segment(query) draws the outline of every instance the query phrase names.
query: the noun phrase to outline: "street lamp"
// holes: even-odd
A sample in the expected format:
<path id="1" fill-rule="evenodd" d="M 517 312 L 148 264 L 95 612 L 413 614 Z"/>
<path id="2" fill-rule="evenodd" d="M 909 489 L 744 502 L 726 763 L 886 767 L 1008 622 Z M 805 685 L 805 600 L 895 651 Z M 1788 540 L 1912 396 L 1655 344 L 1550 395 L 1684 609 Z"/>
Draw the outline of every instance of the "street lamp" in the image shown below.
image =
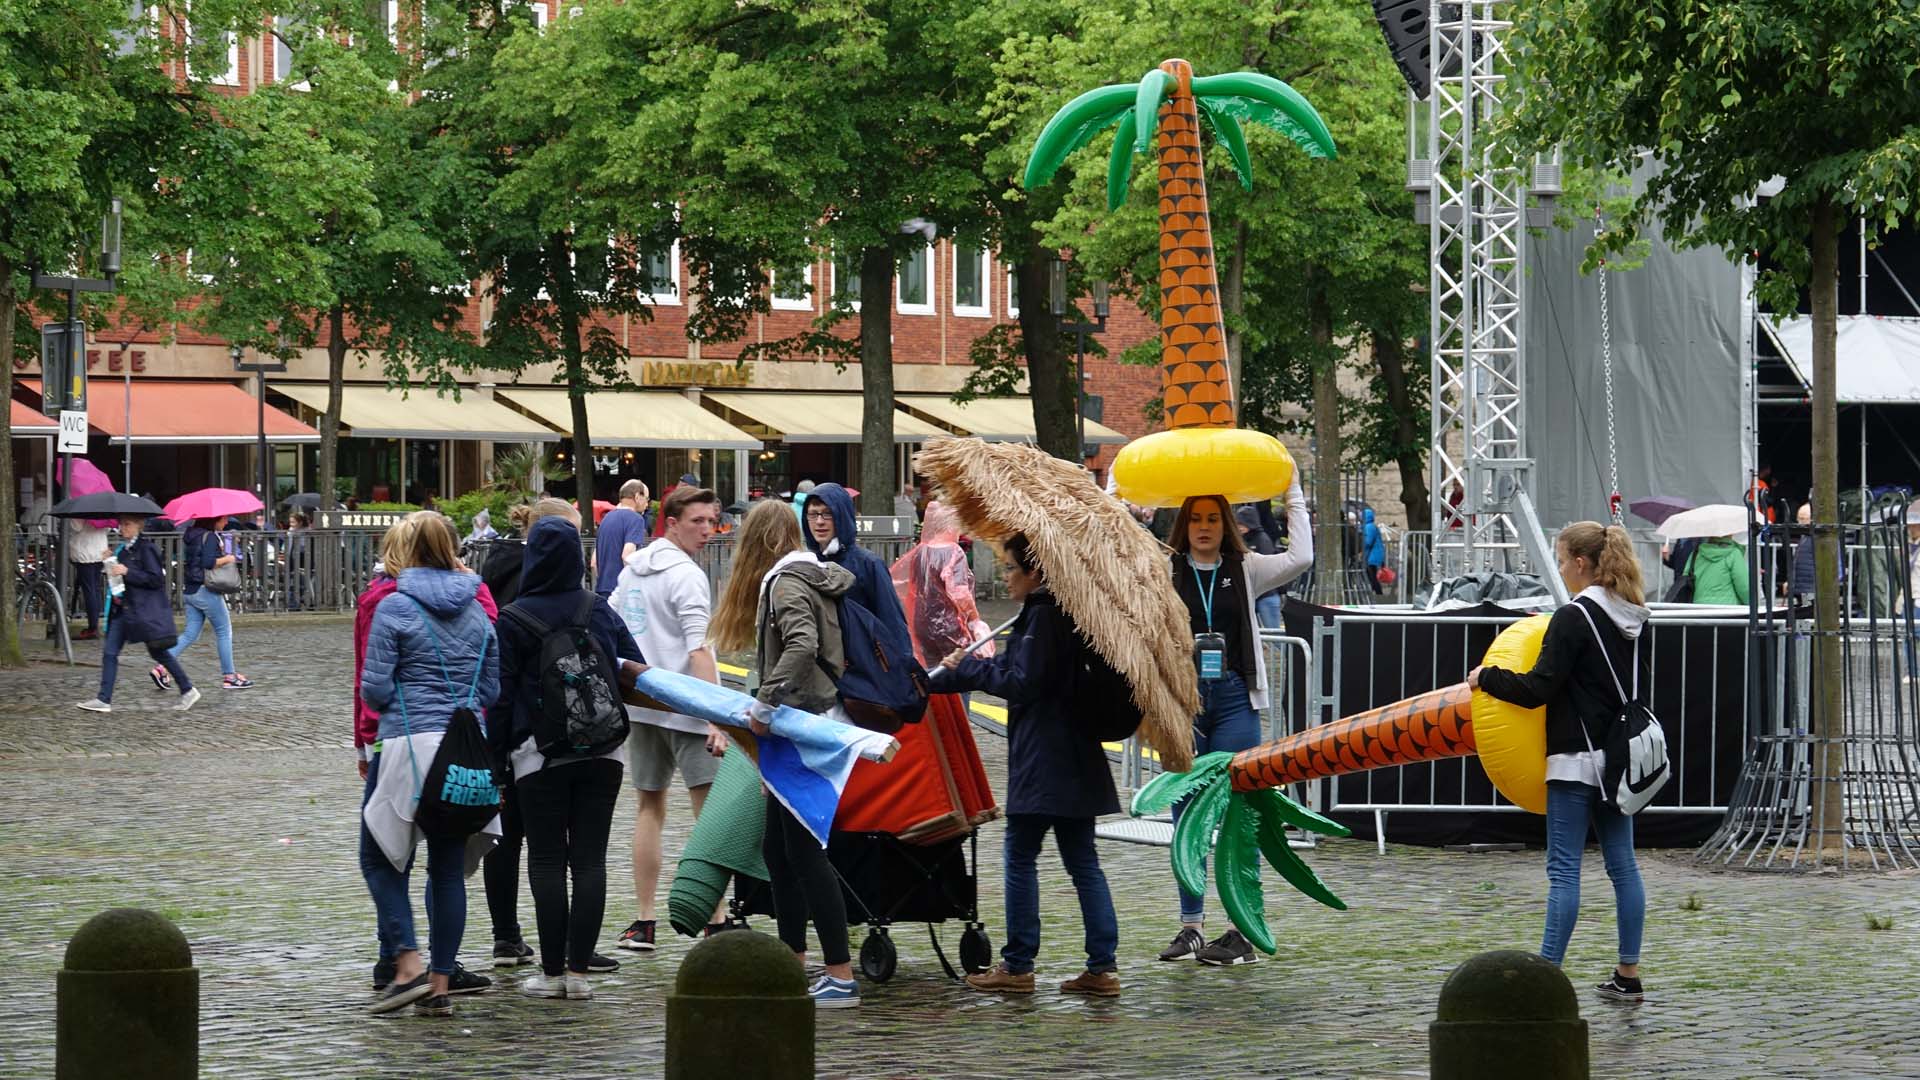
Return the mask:
<path id="1" fill-rule="evenodd" d="M 273 495 L 265 427 L 266 373 L 283 373 L 288 369 L 285 359 L 259 360 L 257 349 L 254 362 L 245 362 L 245 350 L 238 344 L 229 347 L 229 354 L 237 372 L 254 374 L 256 378 L 257 410 L 257 431 L 256 454 L 258 465 L 258 490 L 263 507 L 271 509 Z"/>
<path id="2" fill-rule="evenodd" d="M 1051 311 L 1062 334 L 1074 334 L 1076 341 L 1077 408 L 1077 436 L 1080 444 L 1083 466 L 1087 457 L 1086 424 L 1088 408 L 1087 379 L 1085 359 L 1088 334 L 1105 333 L 1110 309 L 1108 283 L 1103 279 L 1094 281 L 1090 287 L 1096 322 L 1068 321 L 1067 262 L 1056 256 L 1049 261 L 1049 290 Z"/>

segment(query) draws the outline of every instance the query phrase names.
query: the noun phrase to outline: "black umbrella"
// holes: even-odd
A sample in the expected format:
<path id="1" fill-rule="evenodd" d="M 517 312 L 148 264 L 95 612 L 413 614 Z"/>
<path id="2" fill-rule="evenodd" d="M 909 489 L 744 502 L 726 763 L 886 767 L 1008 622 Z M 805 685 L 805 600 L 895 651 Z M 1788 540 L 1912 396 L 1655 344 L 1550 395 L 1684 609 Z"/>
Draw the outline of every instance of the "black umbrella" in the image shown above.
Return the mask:
<path id="1" fill-rule="evenodd" d="M 136 495 L 112 491 L 105 491 L 65 499 L 49 511 L 50 516 L 61 517 L 97 518 L 128 516 L 155 517 L 162 514 L 162 508 L 150 500 Z"/>
<path id="2" fill-rule="evenodd" d="M 288 496 L 279 503 L 283 507 L 310 509 L 319 509 L 321 502 L 321 496 L 317 493 L 297 493 Z"/>

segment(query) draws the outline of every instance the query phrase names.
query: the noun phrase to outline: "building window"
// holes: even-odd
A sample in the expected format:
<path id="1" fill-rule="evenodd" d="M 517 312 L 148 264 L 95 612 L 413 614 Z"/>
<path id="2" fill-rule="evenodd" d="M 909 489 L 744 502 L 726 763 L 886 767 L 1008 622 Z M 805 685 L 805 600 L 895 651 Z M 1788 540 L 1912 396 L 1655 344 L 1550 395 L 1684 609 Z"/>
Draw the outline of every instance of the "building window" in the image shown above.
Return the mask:
<path id="1" fill-rule="evenodd" d="M 770 306 L 776 310 L 813 311 L 812 291 L 813 266 L 808 264 L 775 269 L 770 275 Z"/>
<path id="2" fill-rule="evenodd" d="M 292 17 L 278 14 L 274 19 L 273 80 L 280 83 L 290 83 L 292 89 L 305 91 L 310 88 L 305 80 L 294 83 L 292 79 L 296 44 L 304 45 L 307 38 L 305 27 Z"/>
<path id="3" fill-rule="evenodd" d="M 652 306 L 680 304 L 679 246 L 676 239 L 664 248 L 641 246 L 639 253 L 639 263 L 646 276 L 646 283 L 638 295 L 642 302 Z"/>
<path id="4" fill-rule="evenodd" d="M 1019 283 L 1017 273 L 1017 268 L 1010 268 L 1007 274 L 1007 292 L 1008 296 L 1007 311 L 1008 318 L 1012 320 L 1018 320 L 1020 313 Z"/>
<path id="5" fill-rule="evenodd" d="M 897 264 L 896 283 L 897 311 L 904 314 L 931 314 L 933 310 L 932 295 L 932 245 L 923 245 L 904 255 Z"/>
<path id="6" fill-rule="evenodd" d="M 985 248 L 957 244 L 953 244 L 953 311 L 957 316 L 991 317 L 991 308 L 988 290 L 990 258 Z"/>
<path id="7" fill-rule="evenodd" d="M 130 55 L 136 50 L 140 36 L 148 32 L 157 20 L 159 8 L 147 5 L 144 0 L 130 0 L 127 6 L 127 21 L 124 27 L 112 31 L 116 55 L 124 57 Z"/>
<path id="8" fill-rule="evenodd" d="M 186 77 L 193 79 L 205 76 L 208 82 L 218 85 L 238 85 L 240 80 L 239 67 L 239 36 L 231 30 L 204 29 L 195 23 L 188 4 L 187 9 L 187 25 L 189 56 Z M 225 68 L 204 73 L 195 69 L 191 58 L 194 53 L 209 54 L 219 58 L 223 43 Z"/>
<path id="9" fill-rule="evenodd" d="M 836 254 L 830 264 L 830 293 L 834 307 L 858 312 L 861 308 L 861 276 L 858 265 L 859 254 L 849 256 Z"/>

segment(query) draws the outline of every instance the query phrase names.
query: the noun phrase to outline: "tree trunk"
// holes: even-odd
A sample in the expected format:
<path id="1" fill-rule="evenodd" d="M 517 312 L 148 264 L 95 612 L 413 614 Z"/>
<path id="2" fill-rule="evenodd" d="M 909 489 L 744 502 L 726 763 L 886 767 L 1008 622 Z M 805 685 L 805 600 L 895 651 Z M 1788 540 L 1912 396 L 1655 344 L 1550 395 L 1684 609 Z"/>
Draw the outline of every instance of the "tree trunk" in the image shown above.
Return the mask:
<path id="1" fill-rule="evenodd" d="M 894 461 L 894 419 L 895 401 L 891 334 L 895 267 L 892 249 L 884 244 L 864 247 L 861 254 L 860 350 L 864 398 L 857 508 L 866 516 L 892 515 L 896 485 Z"/>
<path id="2" fill-rule="evenodd" d="M 1021 263 L 1014 268 L 1022 301 L 1019 322 L 1028 369 L 1029 395 L 1039 447 L 1051 456 L 1082 465 L 1077 423 L 1078 399 L 1075 358 L 1068 356 L 1069 342 L 1060 332 L 1049 303 L 1040 301 L 1049 295 L 1048 264 L 1055 251 L 1030 241 L 1020 255 Z"/>
<path id="3" fill-rule="evenodd" d="M 585 397 L 591 388 L 585 366 L 583 333 L 579 298 L 571 267 L 571 251 L 568 239 L 563 235 L 554 237 L 548 252 L 549 276 L 553 283 L 550 293 L 555 299 L 560 316 L 562 353 L 570 403 L 576 500 L 581 516 L 583 532 L 595 528 L 593 511 L 594 491 L 593 483 L 594 467 Z"/>
<path id="4" fill-rule="evenodd" d="M 10 407 L 13 378 L 14 332 L 19 301 L 13 289 L 15 267 L 9 259 L 0 255 L 0 388 L 9 404 L 8 410 L 0 410 L 0 478 L 12 486 L 14 472 Z M 15 567 L 9 566 L 0 571 L 0 668 L 14 668 L 23 666 L 17 610 Z M 9 491 L 0 496 L 0 537 L 6 537 L 10 546 L 16 523 L 16 492 Z"/>
<path id="5" fill-rule="evenodd" d="M 1812 753 L 1815 825 L 1821 832 L 1821 848 L 1813 857 L 1840 860 L 1845 825 L 1842 774 L 1845 761 L 1844 673 L 1840 634 L 1841 615 L 1838 583 L 1841 563 L 1837 472 L 1838 458 L 1836 388 L 1838 253 L 1838 214 L 1830 201 L 1815 206 L 1812 217 L 1810 293 L 1813 330 L 1812 414 L 1813 516 L 1815 522 L 1816 624 L 1811 681 L 1815 694 L 1812 733 L 1816 740 Z"/>
<path id="6" fill-rule="evenodd" d="M 1395 460 L 1402 484 L 1401 500 L 1409 529 L 1419 529 L 1429 524 L 1431 510 L 1429 493 L 1424 475 L 1426 419 L 1413 404 L 1406 377 L 1406 349 L 1404 340 L 1391 329 L 1376 328 L 1372 333 L 1374 357 L 1394 420 Z"/>
<path id="7" fill-rule="evenodd" d="M 1229 386 L 1236 399 L 1244 403 L 1241 374 L 1242 366 L 1243 332 L 1236 327 L 1243 313 L 1248 226 L 1244 218 L 1234 225 L 1233 238 L 1220 282 L 1222 318 Z"/>
<path id="8" fill-rule="evenodd" d="M 1331 354 L 1332 316 L 1322 273 L 1315 267 L 1307 270 L 1312 283 L 1308 297 L 1309 336 L 1315 347 L 1313 359 L 1313 423 L 1315 446 L 1313 497 L 1316 518 L 1315 537 L 1315 600 L 1324 603 L 1339 603 L 1343 598 L 1346 570 L 1341 479 L 1343 445 L 1339 412 L 1338 359 Z"/>
<path id="9" fill-rule="evenodd" d="M 327 406 L 321 418 L 320 432 L 318 482 L 321 508 L 330 509 L 336 508 L 337 462 L 345 360 L 347 352 L 344 305 L 336 303 L 328 312 L 328 389 Z"/>

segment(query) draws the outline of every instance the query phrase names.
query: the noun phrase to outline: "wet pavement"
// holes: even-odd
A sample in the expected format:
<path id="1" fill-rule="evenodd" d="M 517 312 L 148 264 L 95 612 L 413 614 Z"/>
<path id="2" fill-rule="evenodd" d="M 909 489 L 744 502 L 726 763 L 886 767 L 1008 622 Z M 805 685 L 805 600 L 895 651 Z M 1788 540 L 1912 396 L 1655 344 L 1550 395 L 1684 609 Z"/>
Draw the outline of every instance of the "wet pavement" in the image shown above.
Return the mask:
<path id="1" fill-rule="evenodd" d="M 459 999 L 452 1020 L 368 1018 L 373 915 L 354 855 L 359 785 L 349 747 L 347 622 L 278 619 L 238 627 L 239 664 L 259 688 L 209 694 L 192 713 L 175 715 L 135 663 L 125 665 L 113 715 L 83 714 L 70 705 L 91 695 L 98 670 L 39 665 L 0 678 L 0 911 L 0 1078 L 52 1074 L 54 979 L 67 938 L 87 917 L 109 906 L 150 906 L 180 923 L 201 971 L 203 1074 L 242 1077 L 646 1077 L 662 1072 L 665 993 L 689 943 L 678 939 L 594 982 L 593 1002 L 552 1002 L 496 991 Z M 817 1054 L 822 1075 L 980 1077 L 1017 1075 L 1375 1077 L 1426 1076 L 1426 1031 L 1439 987 L 1453 964 L 1483 949 L 1537 947 L 1546 887 L 1541 852 L 1454 853 L 1335 840 L 1303 855 L 1352 910 L 1340 914 L 1273 886 L 1266 901 L 1281 953 L 1253 966 L 1217 970 L 1153 959 L 1177 926 L 1165 850 L 1107 841 L 1100 848 L 1121 917 L 1123 997 L 1109 1001 L 1063 997 L 1051 987 L 1079 971 L 1079 917 L 1064 871 L 1043 853 L 1041 991 L 1028 999 L 975 995 L 947 980 L 920 925 L 897 928 L 901 967 L 892 982 L 863 985 L 864 1007 L 820 1016 Z M 1587 910 L 1567 961 L 1590 1026 L 1596 1077 L 1920 1077 L 1920 894 L 1910 876 L 1786 877 L 1700 870 L 1683 851 L 1643 855 L 1649 899 L 1643 1006 L 1607 1005 L 1586 989 L 1608 971 L 1614 923 L 1597 851 L 1587 857 Z M 632 796 L 623 794 L 614 829 L 605 945 L 632 916 L 627 884 Z M 1000 941 L 999 825 L 981 833 L 981 903 L 990 934 Z M 466 962 L 487 971 L 487 913 L 477 877 L 470 882 Z M 1005 774 L 1004 743 L 983 734 L 980 745 L 996 785 Z M 677 851 L 689 817 L 683 796 L 671 808 L 667 851 Z M 215 675 L 210 643 L 186 657 L 194 677 Z M 951 958 L 960 928 L 939 927 Z M 1868 930 L 1868 917 L 1891 919 L 1892 929 Z"/>

